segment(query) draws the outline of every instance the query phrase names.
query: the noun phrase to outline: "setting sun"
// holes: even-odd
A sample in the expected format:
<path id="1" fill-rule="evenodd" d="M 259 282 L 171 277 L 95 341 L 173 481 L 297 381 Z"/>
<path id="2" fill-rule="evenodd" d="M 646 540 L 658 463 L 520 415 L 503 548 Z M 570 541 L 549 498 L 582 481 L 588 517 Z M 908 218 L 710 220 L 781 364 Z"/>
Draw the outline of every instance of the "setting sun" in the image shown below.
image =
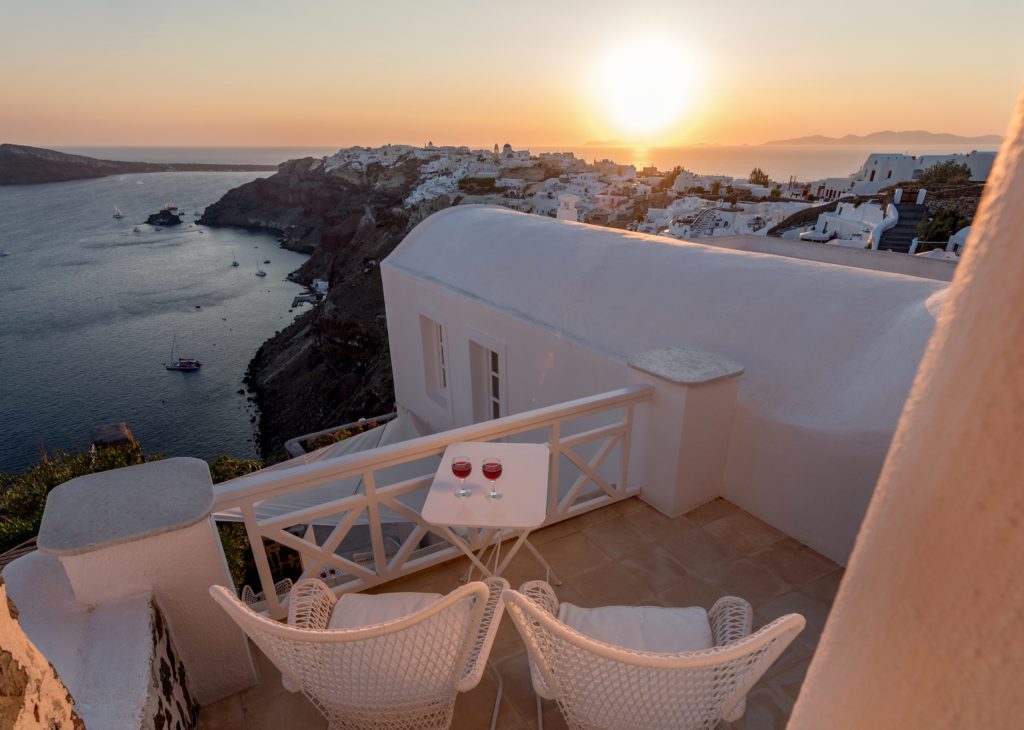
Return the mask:
<path id="1" fill-rule="evenodd" d="M 646 136 L 662 132 L 679 119 L 692 103 L 698 74 L 696 64 L 679 42 L 669 38 L 644 38 L 634 40 L 616 48 L 599 63 L 594 79 L 594 96 L 609 120 L 623 133 Z"/>

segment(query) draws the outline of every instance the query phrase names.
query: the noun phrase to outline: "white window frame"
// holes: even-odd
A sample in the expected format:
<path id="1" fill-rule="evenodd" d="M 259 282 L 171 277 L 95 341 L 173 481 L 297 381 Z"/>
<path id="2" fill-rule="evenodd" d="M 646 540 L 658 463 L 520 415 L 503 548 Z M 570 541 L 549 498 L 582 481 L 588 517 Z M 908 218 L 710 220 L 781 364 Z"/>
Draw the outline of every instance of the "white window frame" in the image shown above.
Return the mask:
<path id="1" fill-rule="evenodd" d="M 418 321 L 420 333 L 424 383 L 426 396 L 445 413 L 450 415 L 451 389 L 451 369 L 449 333 L 445 320 L 436 313 L 428 310 L 418 310 Z"/>
<path id="2" fill-rule="evenodd" d="M 470 331 L 468 339 L 468 352 L 472 375 L 472 410 L 474 422 L 480 422 L 508 415 L 508 371 L 506 346 L 504 342 L 482 332 Z M 474 362 L 473 353 L 473 346 L 478 347 L 486 353 L 485 363 Z M 486 400 L 486 414 L 482 413 L 480 399 L 482 395 Z M 497 371 L 493 370 L 496 359 Z M 486 391 L 486 395 L 481 394 L 481 390 Z"/>

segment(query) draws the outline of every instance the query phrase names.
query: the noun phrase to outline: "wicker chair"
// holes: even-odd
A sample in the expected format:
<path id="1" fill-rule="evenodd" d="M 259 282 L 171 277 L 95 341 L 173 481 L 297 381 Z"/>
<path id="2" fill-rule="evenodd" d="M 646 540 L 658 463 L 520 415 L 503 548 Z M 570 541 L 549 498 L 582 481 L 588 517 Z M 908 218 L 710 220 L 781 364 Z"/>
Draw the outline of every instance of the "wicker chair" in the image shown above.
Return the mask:
<path id="1" fill-rule="evenodd" d="M 574 729 L 633 730 L 710 730 L 722 720 L 733 721 L 743 716 L 747 692 L 803 628 L 806 620 L 798 614 L 784 615 L 751 635 L 752 613 L 749 602 L 732 596 L 719 599 L 703 619 L 708 648 L 666 653 L 663 645 L 641 649 L 593 639 L 559 620 L 560 604 L 551 587 L 543 581 L 532 581 L 505 593 L 506 607 L 528 649 L 534 688 L 537 694 L 538 726 L 543 729 L 540 697 L 556 700 L 569 726 Z M 703 616 L 702 609 L 675 609 L 640 607 L 616 607 L 615 621 L 604 620 L 609 631 L 638 632 L 637 626 L 649 625 L 654 611 L 697 611 Z M 564 604 L 580 613 L 588 611 Z"/>
<path id="2" fill-rule="evenodd" d="M 482 676 L 503 610 L 501 594 L 509 585 L 502 578 L 468 584 L 444 596 L 424 593 L 347 594 L 339 598 L 321 581 L 308 578 L 295 585 L 290 596 L 288 624 L 281 624 L 251 610 L 223 586 L 212 586 L 209 593 L 279 669 L 286 689 L 303 692 L 331 723 L 332 730 L 398 730 L 402 728 L 449 728 L 457 693 L 474 689 Z"/>
<path id="3" fill-rule="evenodd" d="M 247 605 L 252 606 L 261 603 L 265 600 L 265 596 L 264 591 L 256 592 L 248 585 L 244 585 L 241 592 L 241 600 Z M 289 577 L 275 583 L 274 589 L 279 598 L 285 596 L 292 590 L 293 582 Z"/>

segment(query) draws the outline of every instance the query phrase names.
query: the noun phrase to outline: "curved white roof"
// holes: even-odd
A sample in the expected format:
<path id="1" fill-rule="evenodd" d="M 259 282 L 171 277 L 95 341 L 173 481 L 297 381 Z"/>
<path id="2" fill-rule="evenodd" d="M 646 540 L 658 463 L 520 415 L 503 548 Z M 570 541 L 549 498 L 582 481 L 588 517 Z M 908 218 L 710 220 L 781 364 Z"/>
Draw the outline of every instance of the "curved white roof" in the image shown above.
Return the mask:
<path id="1" fill-rule="evenodd" d="M 498 207 L 464 205 L 439 212 L 416 227 L 386 260 L 386 264 L 439 284 L 621 360 L 645 351 L 673 347 L 696 348 L 722 354 L 746 366 L 740 392 L 741 403 L 777 421 L 841 432 L 894 427 L 933 327 L 935 315 L 948 285 L 944 282 L 758 253 L 731 250 L 519 213 Z"/>

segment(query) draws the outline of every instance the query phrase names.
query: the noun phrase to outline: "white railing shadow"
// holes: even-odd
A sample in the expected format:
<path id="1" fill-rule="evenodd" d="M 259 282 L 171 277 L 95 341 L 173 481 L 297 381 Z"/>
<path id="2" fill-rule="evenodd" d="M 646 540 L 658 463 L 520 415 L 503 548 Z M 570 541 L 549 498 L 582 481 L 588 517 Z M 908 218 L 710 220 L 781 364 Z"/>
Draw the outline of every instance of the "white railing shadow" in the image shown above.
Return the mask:
<path id="1" fill-rule="evenodd" d="M 636 406 L 652 398 L 653 388 L 642 384 L 331 459 L 275 471 L 259 472 L 216 486 L 214 511 L 238 510 L 245 525 L 270 616 L 284 618 L 288 597 L 279 598 L 265 543 L 266 539 L 298 552 L 302 563 L 302 578 L 320 576 L 326 568 L 334 570 L 333 589 L 336 593 L 362 590 L 442 563 L 463 554 L 424 521 L 417 507 L 432 482 L 437 459 L 451 443 L 466 441 L 493 441 L 501 439 L 548 444 L 551 452 L 546 526 L 639 493 L 640 485 L 630 478 L 630 454 Z M 348 479 L 361 478 L 361 492 L 271 516 L 257 517 L 257 507 L 266 501 Z M 382 470 L 430 459 L 425 473 L 387 484 L 378 483 Z M 346 556 L 342 547 L 357 525 L 367 527 L 370 548 Z M 397 551 L 393 547 L 396 535 L 385 535 L 385 527 L 402 532 Z M 473 534 L 470 542 L 482 548 L 481 534 Z M 501 534 L 490 537 L 490 543 L 504 538 Z M 320 535 L 310 526 L 320 524 Z M 592 424 L 614 418 L 611 423 Z"/>

